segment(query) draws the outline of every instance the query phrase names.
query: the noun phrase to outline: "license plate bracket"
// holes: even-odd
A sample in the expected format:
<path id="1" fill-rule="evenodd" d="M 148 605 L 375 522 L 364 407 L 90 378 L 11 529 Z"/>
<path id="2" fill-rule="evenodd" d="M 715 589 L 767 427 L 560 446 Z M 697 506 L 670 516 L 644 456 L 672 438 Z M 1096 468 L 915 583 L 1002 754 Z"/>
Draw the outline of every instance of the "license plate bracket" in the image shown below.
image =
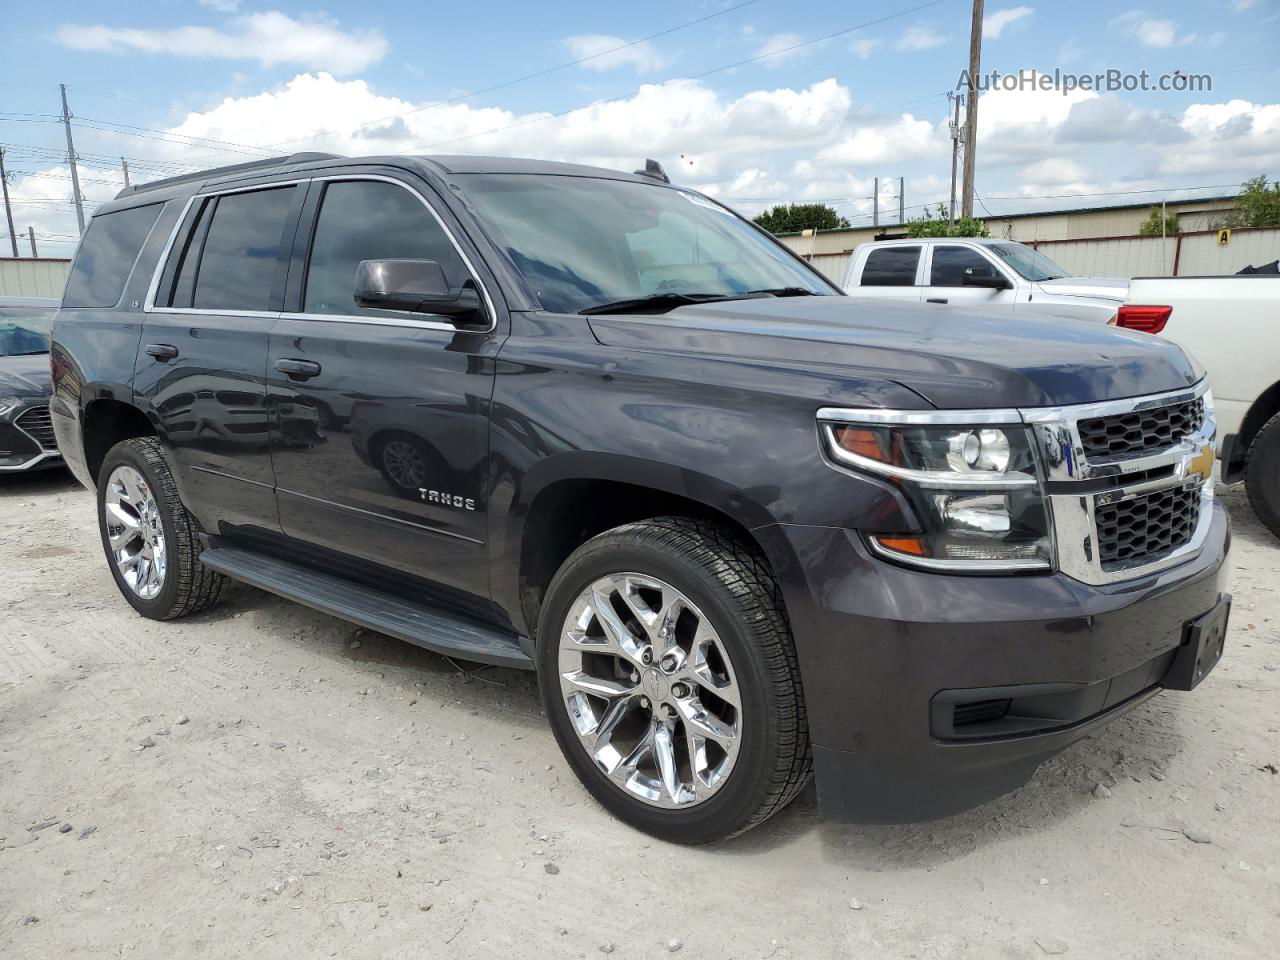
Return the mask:
<path id="1" fill-rule="evenodd" d="M 1232 599 L 1229 594 L 1224 594 L 1211 610 L 1191 621 L 1185 629 L 1185 641 L 1179 648 L 1176 656 L 1162 683 L 1165 688 L 1175 690 L 1192 690 L 1211 672 L 1222 656 L 1228 624 Z"/>

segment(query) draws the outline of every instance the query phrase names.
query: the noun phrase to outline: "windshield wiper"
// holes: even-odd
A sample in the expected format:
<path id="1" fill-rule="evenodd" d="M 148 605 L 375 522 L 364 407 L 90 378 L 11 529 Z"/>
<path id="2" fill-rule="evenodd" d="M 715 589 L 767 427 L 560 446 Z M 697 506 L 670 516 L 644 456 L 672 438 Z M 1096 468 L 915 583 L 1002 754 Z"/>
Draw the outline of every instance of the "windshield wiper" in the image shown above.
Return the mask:
<path id="1" fill-rule="evenodd" d="M 597 305 L 580 310 L 579 314 L 590 315 L 621 313 L 663 313 L 680 306 L 734 299 L 736 295 L 716 294 L 687 294 L 671 292 L 664 292 L 638 298 L 625 299 Z"/>
<path id="2" fill-rule="evenodd" d="M 741 296 L 760 296 L 765 295 L 777 297 L 817 296 L 821 295 L 814 291 L 804 288 L 793 286 L 786 286 L 788 287 L 766 288 L 752 291 Z"/>
<path id="3" fill-rule="evenodd" d="M 781 287 L 760 289 L 738 293 L 725 293 L 721 294 L 664 292 L 638 298 L 626 299 L 585 308 L 579 313 L 586 315 L 621 313 L 665 313 L 677 307 L 686 305 L 772 297 L 812 296 L 818 294 L 801 287 Z"/>

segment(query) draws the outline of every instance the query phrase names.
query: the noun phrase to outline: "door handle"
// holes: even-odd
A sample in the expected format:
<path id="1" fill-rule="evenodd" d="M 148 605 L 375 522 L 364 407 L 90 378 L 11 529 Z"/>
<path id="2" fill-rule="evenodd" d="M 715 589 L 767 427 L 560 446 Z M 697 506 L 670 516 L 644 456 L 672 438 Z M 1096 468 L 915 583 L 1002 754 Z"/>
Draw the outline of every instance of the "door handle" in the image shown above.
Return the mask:
<path id="1" fill-rule="evenodd" d="M 929 303 L 946 304 L 949 302 L 947 298 L 927 298 L 925 301 Z"/>
<path id="2" fill-rule="evenodd" d="M 161 362 L 166 362 L 171 359 L 176 358 L 179 354 L 178 348 L 169 344 L 147 344 L 144 349 L 147 354 Z"/>
<path id="3" fill-rule="evenodd" d="M 312 361 L 293 359 L 280 359 L 275 362 L 275 370 L 287 375 L 293 380 L 297 381 L 306 380 L 319 375 L 322 369 L 320 364 Z"/>

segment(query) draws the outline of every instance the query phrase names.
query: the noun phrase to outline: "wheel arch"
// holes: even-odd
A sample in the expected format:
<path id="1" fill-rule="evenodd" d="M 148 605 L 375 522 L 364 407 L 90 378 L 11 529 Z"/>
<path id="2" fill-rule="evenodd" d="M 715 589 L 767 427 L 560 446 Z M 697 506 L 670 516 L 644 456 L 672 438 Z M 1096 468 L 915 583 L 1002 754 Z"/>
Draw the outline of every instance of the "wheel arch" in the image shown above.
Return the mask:
<path id="1" fill-rule="evenodd" d="M 662 516 L 680 516 L 704 520 L 723 526 L 760 553 L 773 568 L 787 560 L 775 556 L 753 530 L 774 521 L 767 511 L 743 492 L 715 478 L 634 458 L 570 458 L 577 462 L 547 475 L 532 489 L 525 483 L 526 500 L 511 509 L 504 542 L 513 546 L 494 567 L 494 595 L 523 632 L 534 639 L 541 604 L 552 578 L 574 549 L 601 532 L 626 523 Z"/>
<path id="2" fill-rule="evenodd" d="M 111 398 L 97 398 L 86 404 L 82 414 L 82 441 L 85 467 L 96 484 L 101 465 L 108 451 L 119 442 L 136 437 L 159 436 L 153 421 L 136 406 Z"/>
<path id="3" fill-rule="evenodd" d="M 1243 478 L 1250 447 L 1263 426 L 1280 411 L 1280 380 L 1261 392 L 1250 406 L 1232 443 L 1227 458 L 1223 463 L 1223 482 L 1235 482 Z"/>

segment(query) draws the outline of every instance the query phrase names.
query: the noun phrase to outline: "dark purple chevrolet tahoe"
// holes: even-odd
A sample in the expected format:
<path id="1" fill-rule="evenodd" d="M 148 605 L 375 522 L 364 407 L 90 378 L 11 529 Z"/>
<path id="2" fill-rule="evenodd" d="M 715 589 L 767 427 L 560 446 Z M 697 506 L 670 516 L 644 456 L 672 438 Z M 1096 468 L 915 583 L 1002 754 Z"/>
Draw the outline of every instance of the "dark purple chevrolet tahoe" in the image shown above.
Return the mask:
<path id="1" fill-rule="evenodd" d="M 536 671 L 550 724 L 568 763 L 596 799 L 625 822 L 668 840 L 697 843 L 732 837 L 778 812 L 815 776 L 823 815 L 879 823 L 946 816 L 1019 788 L 1044 760 L 1163 690 L 1191 690 L 1220 658 L 1230 599 L 1224 591 L 1230 530 L 1213 488 L 1214 410 L 1202 369 L 1168 341 L 1094 325 L 852 300 L 764 232 L 708 197 L 671 185 L 656 162 L 633 174 L 556 163 L 477 157 L 344 157 L 304 154 L 132 187 L 99 208 L 80 247 L 53 334 L 52 424 L 67 464 L 97 497 L 105 558 L 125 599 L 143 616 L 167 620 L 208 608 L 231 577 L 442 654 Z"/>

